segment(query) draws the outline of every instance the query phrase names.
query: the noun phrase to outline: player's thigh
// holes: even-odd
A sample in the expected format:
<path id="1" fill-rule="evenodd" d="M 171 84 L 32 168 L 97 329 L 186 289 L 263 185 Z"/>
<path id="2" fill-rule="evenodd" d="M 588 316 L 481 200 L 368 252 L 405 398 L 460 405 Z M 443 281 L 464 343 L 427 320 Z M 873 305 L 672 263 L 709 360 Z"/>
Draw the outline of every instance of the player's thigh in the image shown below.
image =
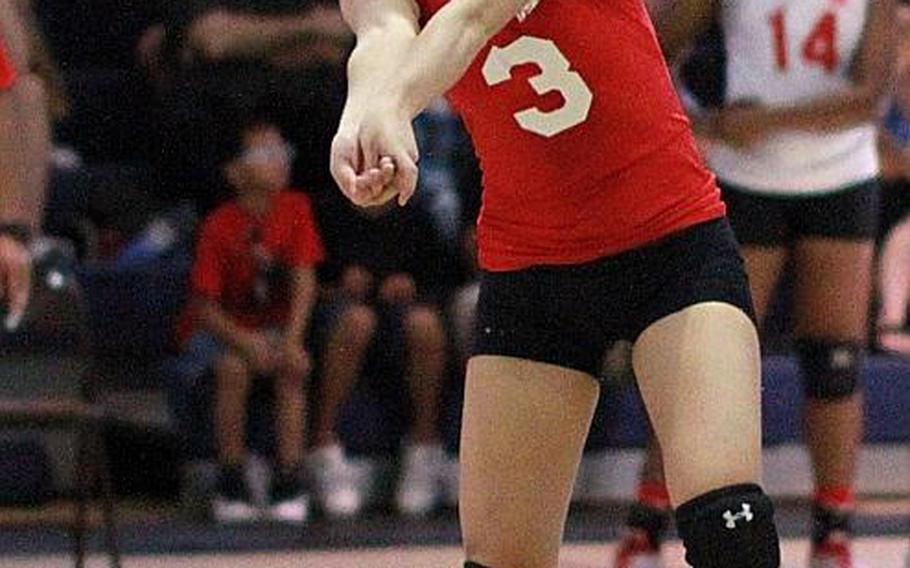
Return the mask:
<path id="1" fill-rule="evenodd" d="M 641 392 L 663 453 L 664 467 L 672 500 L 677 505 L 710 490 L 733 484 L 759 481 L 761 424 L 760 419 L 760 362 L 757 332 L 753 320 L 740 308 L 725 302 L 704 302 L 687 307 L 654 323 L 640 335 L 634 346 L 633 361 Z"/>
<path id="2" fill-rule="evenodd" d="M 796 333 L 801 336 L 842 340 L 861 339 L 867 331 L 873 278 L 874 245 L 872 241 L 854 241 L 826 238 L 808 238 L 796 243 L 795 252 L 796 286 L 794 300 L 796 315 Z"/>
<path id="3" fill-rule="evenodd" d="M 877 232 L 881 194 L 879 183 L 870 179 L 847 188 L 808 199 L 798 212 L 800 223 L 798 239 L 794 247 L 794 264 L 796 272 L 795 308 L 797 333 L 803 336 L 839 340 L 856 340 L 865 336 L 873 278 L 874 239 Z"/>
<path id="4" fill-rule="evenodd" d="M 752 297 L 756 315 L 759 322 L 763 322 L 767 315 L 782 274 L 787 261 L 788 251 L 784 246 L 768 246 L 743 244 L 741 250 L 741 254 L 744 260 L 749 282 L 749 287 Z"/>
<path id="5" fill-rule="evenodd" d="M 468 365 L 460 455 L 461 463 L 460 510 L 465 548 L 469 559 L 491 566 L 555 567 L 565 517 L 578 466 L 600 389 L 590 374 L 550 364 L 509 357 L 482 355 L 472 357 Z"/>

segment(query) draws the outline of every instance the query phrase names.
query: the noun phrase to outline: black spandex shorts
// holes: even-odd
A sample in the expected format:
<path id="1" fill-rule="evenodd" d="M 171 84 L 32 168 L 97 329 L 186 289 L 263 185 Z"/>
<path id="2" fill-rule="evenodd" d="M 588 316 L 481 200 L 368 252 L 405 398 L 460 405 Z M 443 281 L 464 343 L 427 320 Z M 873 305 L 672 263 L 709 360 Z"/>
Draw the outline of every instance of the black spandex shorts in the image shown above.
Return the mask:
<path id="1" fill-rule="evenodd" d="M 650 325 L 660 319 L 695 304 L 712 301 L 724 302 L 740 308 L 755 321 L 746 275 L 733 234 L 726 219 L 720 219 L 689 228 L 650 245 L 580 265 L 535 267 L 516 271 L 482 273 L 473 354 L 506 356 L 553 364 L 598 376 L 607 346 L 618 339 L 634 340 Z"/>
<path id="2" fill-rule="evenodd" d="M 879 219 L 880 183 L 876 180 L 870 180 L 835 191 L 818 195 L 798 196 L 782 196 L 763 194 L 721 182 L 723 198 L 727 205 L 727 214 L 738 241 L 743 245 L 774 246 L 785 246 L 800 238 L 820 237 L 859 241 L 872 240 L 876 237 Z"/>

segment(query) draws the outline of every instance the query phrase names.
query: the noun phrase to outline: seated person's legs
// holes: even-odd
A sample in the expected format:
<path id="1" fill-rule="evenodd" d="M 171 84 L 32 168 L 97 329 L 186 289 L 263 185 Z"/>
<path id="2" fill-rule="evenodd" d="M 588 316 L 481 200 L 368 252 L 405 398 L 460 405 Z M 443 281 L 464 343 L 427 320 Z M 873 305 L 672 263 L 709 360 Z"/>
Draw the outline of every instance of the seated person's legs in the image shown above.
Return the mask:
<path id="1" fill-rule="evenodd" d="M 363 497 L 352 478 L 352 473 L 344 455 L 344 451 L 337 439 L 336 430 L 341 409 L 362 372 L 367 350 L 373 340 L 377 326 L 377 317 L 374 309 L 363 304 L 339 301 L 324 308 L 329 312 L 328 337 L 321 354 L 320 396 L 317 405 L 316 429 L 314 435 L 314 450 L 308 461 L 316 485 L 315 489 L 322 508 L 329 516 L 348 516 L 356 514 L 362 506 Z"/>
<path id="2" fill-rule="evenodd" d="M 270 515 L 276 520 L 299 522 L 306 520 L 309 508 L 309 500 L 303 484 L 301 467 L 303 462 L 305 417 L 306 413 L 306 394 L 311 363 L 306 356 L 301 357 L 302 350 L 289 355 L 288 348 L 284 348 L 284 358 L 275 375 L 276 434 L 278 439 L 277 460 L 272 479 Z M 283 347 L 276 345 L 276 352 Z"/>
<path id="3" fill-rule="evenodd" d="M 214 415 L 217 452 L 220 469 L 217 495 L 213 507 L 216 520 L 223 521 L 249 520 L 256 515 L 244 477 L 244 466 L 246 458 L 246 444 L 245 431 L 247 411 L 247 401 L 253 376 L 245 358 L 238 351 L 226 350 L 214 362 L 215 385 L 215 402 Z"/>
<path id="4" fill-rule="evenodd" d="M 437 504 L 441 486 L 441 470 L 445 457 L 441 444 L 438 424 L 441 389 L 446 363 L 446 338 L 440 314 L 434 307 L 426 305 L 416 305 L 405 309 L 402 318 L 403 334 L 406 348 L 405 379 L 411 398 L 414 417 L 407 436 L 402 459 L 402 476 L 396 496 L 396 503 L 400 512 L 407 514 L 426 514 Z"/>

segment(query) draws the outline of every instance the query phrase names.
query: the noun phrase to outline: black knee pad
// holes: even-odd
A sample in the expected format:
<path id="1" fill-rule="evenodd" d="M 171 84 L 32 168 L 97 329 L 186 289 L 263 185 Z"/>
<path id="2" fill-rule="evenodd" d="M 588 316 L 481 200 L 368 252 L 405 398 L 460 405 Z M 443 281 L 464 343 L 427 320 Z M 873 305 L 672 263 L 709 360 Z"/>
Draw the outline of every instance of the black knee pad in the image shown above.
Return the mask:
<path id="1" fill-rule="evenodd" d="M 864 349 L 856 342 L 841 342 L 817 339 L 800 339 L 797 343 L 806 397 L 810 399 L 823 400 L 835 400 L 848 397 L 857 392 L 860 386 Z"/>
<path id="2" fill-rule="evenodd" d="M 779 538 L 774 524 L 772 503 L 759 486 L 752 484 L 742 484 L 723 488 L 709 492 L 685 503 L 676 510 L 678 532 L 686 548 L 686 561 L 695 568 L 780 568 Z"/>
<path id="3" fill-rule="evenodd" d="M 467 561 L 469 562 L 465 562 L 464 568 L 489 568 L 482 565 L 473 562 Z"/>

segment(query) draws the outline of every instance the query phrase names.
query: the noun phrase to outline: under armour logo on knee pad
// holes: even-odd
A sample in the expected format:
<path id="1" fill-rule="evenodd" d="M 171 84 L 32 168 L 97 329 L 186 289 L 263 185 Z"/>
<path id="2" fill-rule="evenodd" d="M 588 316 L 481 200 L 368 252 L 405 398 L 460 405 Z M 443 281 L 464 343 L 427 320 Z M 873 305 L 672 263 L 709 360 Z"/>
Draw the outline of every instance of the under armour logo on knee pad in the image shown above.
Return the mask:
<path id="1" fill-rule="evenodd" d="M 751 511 L 751 505 L 747 503 L 742 503 L 742 511 L 734 514 L 729 510 L 725 511 L 723 517 L 726 522 L 726 529 L 737 529 L 737 521 L 742 520 L 749 522 L 753 521 L 754 515 Z"/>

